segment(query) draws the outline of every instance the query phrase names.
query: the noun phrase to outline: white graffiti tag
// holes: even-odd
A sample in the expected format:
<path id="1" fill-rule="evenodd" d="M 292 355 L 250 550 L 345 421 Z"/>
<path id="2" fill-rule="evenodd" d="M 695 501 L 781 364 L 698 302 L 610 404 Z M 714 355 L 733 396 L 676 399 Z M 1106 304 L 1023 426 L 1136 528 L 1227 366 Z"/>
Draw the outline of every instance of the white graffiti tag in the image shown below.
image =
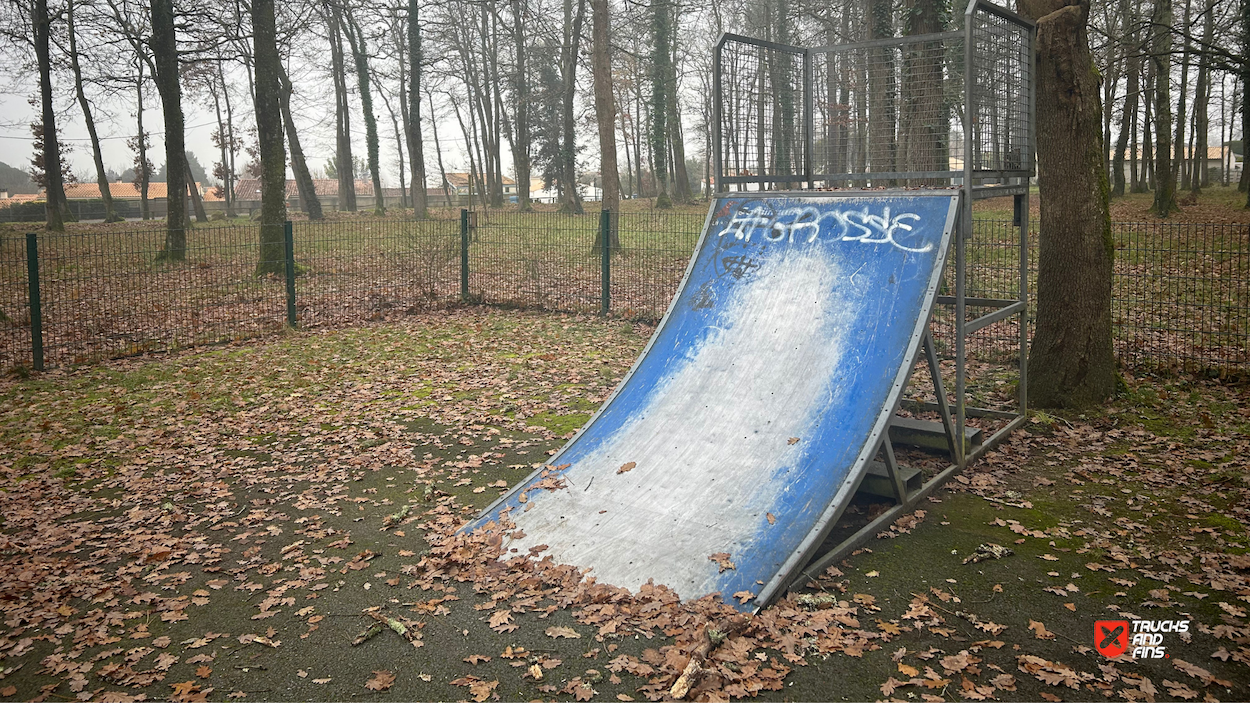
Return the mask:
<path id="1" fill-rule="evenodd" d="M 774 222 L 774 214 L 771 209 L 760 203 L 745 203 L 735 212 L 733 217 L 718 236 L 724 236 L 731 233 L 738 239 L 750 242 L 751 234 L 757 229 L 767 227 Z"/>
<path id="2" fill-rule="evenodd" d="M 764 240 L 772 242 L 814 242 L 823 235 L 834 241 L 857 242 L 867 244 L 887 244 L 905 252 L 922 253 L 932 250 L 932 242 L 920 247 L 909 246 L 899 241 L 916 228 L 910 223 L 922 220 L 919 214 L 907 212 L 892 215 L 890 206 L 885 206 L 879 215 L 873 214 L 867 205 L 858 210 L 829 209 L 825 210 L 810 206 L 788 208 L 776 213 L 765 204 L 753 200 L 740 206 L 718 236 L 733 235 L 736 239 L 750 242 L 752 236 L 758 231 Z"/>
<path id="3" fill-rule="evenodd" d="M 901 213 L 893 217 L 889 206 L 883 207 L 883 214 L 879 216 L 871 215 L 866 205 L 861 211 L 832 211 L 827 216 L 835 217 L 842 227 L 842 233 L 838 240 L 843 241 L 856 241 L 872 244 L 890 244 L 904 251 L 922 253 L 932 249 L 932 242 L 922 247 L 910 247 L 900 243 L 895 238 L 896 233 L 913 231 L 914 227 L 903 221 L 920 221 L 921 217 L 914 213 Z M 856 233 L 852 228 L 861 231 Z"/>

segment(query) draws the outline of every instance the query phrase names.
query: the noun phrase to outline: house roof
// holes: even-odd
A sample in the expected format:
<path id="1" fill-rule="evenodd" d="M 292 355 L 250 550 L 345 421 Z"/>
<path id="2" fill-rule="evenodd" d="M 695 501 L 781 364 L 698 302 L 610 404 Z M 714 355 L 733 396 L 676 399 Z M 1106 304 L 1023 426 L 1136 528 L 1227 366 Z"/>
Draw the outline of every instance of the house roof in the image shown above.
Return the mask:
<path id="1" fill-rule="evenodd" d="M 65 184 L 66 200 L 91 200 L 101 198 L 101 190 L 96 182 Z M 121 200 L 137 200 L 141 198 L 140 189 L 134 183 L 126 182 L 111 182 L 108 184 L 111 198 Z M 167 195 L 167 182 L 150 182 L 148 189 L 148 199 L 165 199 Z M 195 187 L 202 195 L 205 190 L 200 182 L 196 182 Z"/>
<path id="2" fill-rule="evenodd" d="M 457 172 L 449 172 L 445 174 L 448 182 L 455 187 L 468 187 L 471 177 L 469 173 Z M 503 185 L 515 185 L 515 180 L 503 175 L 502 180 Z"/>

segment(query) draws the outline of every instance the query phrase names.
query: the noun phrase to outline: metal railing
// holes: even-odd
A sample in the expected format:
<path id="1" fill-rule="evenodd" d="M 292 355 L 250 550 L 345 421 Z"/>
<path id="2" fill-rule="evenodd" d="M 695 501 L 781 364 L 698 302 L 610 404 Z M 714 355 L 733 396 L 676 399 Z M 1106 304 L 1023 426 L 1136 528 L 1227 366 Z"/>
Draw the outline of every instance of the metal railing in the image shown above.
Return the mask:
<path id="1" fill-rule="evenodd" d="M 45 365 L 63 367 L 141 353 L 262 336 L 286 326 L 292 303 L 298 326 L 343 327 L 466 302 L 655 320 L 662 316 L 679 283 L 705 220 L 703 215 L 648 212 L 574 215 L 554 213 L 478 212 L 461 219 L 411 221 L 367 219 L 292 223 L 291 275 L 258 274 L 258 226 L 189 229 L 185 262 L 161 260 L 165 231 L 153 228 L 57 234 L 6 233 L 0 236 L 0 367 L 34 366 L 40 341 Z M 1116 248 L 1112 309 L 1117 354 L 1123 363 L 1136 367 L 1167 367 L 1242 375 L 1250 371 L 1250 226 L 1233 224 L 1114 223 L 1112 231 Z M 976 221 L 968 246 L 968 297 L 1010 299 L 1018 293 L 1018 247 L 1011 221 Z M 1018 322 L 989 326 L 969 336 L 968 350 L 975 357 L 1006 362 L 1018 355 Z M 933 326 L 939 349 L 952 338 L 949 313 L 938 306 Z M 1029 274 L 1035 276 L 1035 245 Z M 605 223 L 609 248 L 603 256 Z"/>

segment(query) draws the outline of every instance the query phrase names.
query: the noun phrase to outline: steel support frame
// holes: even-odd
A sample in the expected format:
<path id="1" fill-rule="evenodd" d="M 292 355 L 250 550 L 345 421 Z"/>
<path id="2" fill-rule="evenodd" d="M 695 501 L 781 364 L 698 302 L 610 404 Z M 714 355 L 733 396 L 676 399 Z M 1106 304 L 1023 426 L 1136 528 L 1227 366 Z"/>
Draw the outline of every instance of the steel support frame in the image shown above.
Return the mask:
<path id="1" fill-rule="evenodd" d="M 924 337 L 922 351 L 934 390 L 935 402 L 916 403 L 897 399 L 895 411 L 904 406 L 940 414 L 952 463 L 908 494 L 888 431 L 880 434 L 872 455 L 882 456 L 897 504 L 798 571 L 785 588 L 802 587 L 892 523 L 969 464 L 991 450 L 1027 420 L 1028 271 L 1029 255 L 1028 222 L 1029 180 L 1033 172 L 1035 155 L 1033 131 L 1036 99 L 1034 46 L 1037 30 L 1032 22 L 985 0 L 970 0 L 966 6 L 962 31 L 805 49 L 725 34 L 716 45 L 713 78 L 715 191 L 726 192 L 731 185 L 757 184 L 761 191 L 772 185 L 815 187 L 816 182 L 870 181 L 876 179 L 949 178 L 961 194 L 951 258 L 946 263 L 954 268 L 954 295 L 936 297 L 934 303 L 953 308 L 955 332 L 953 403 L 947 392 L 932 335 L 932 317 Z M 821 52 L 959 38 L 964 38 L 964 115 L 972 115 L 978 98 L 974 74 L 977 46 L 974 40 L 974 23 L 978 12 L 987 12 L 1028 30 L 1020 61 L 1028 66 L 1027 94 L 1018 98 L 1028 102 L 1025 170 L 978 170 L 973 129 L 965 127 L 962 171 L 819 174 L 813 172 L 812 55 Z M 724 115 L 722 101 L 723 79 L 721 61 L 725 44 L 730 40 L 802 55 L 804 63 L 804 173 L 792 175 L 766 174 L 763 159 L 757 175 L 727 176 L 724 169 L 721 127 Z M 979 198 L 1014 196 L 1019 257 L 1018 297 L 1009 299 L 968 296 L 968 242 L 973 233 L 972 202 Z M 967 335 L 1015 317 L 1019 320 L 1017 412 L 977 407 L 967 405 Z M 968 417 L 1006 420 L 1005 424 L 972 451 L 965 451 L 964 433 Z M 970 321 L 967 308 L 991 308 Z M 840 519 L 845 504 L 829 523 L 830 527 Z M 892 191 L 871 190 L 866 192 L 884 194 Z M 801 191 L 776 195 L 802 195 Z M 894 191 L 914 195 L 916 191 Z"/>

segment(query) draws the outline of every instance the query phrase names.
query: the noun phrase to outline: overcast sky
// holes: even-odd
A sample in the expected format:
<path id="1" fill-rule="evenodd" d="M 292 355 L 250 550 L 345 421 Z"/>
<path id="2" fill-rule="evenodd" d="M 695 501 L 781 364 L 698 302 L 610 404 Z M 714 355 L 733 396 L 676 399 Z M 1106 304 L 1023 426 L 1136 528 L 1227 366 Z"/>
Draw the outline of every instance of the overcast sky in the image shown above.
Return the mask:
<path id="1" fill-rule="evenodd" d="M 0 162 L 28 171 L 34 147 L 29 124 L 38 119 L 39 111 L 28 103 L 28 96 L 37 94 L 38 82 L 33 74 L 0 92 Z M 300 137 L 309 167 L 315 172 L 323 168 L 334 152 L 334 117 L 332 103 L 327 109 L 296 96 L 293 105 Z M 133 165 L 134 155 L 125 143 L 136 131 L 132 105 L 101 103 L 96 119 L 105 167 L 119 173 Z M 89 137 L 70 86 L 57 84 L 58 131 L 63 143 L 73 147 L 67 158 L 79 180 L 94 181 L 95 175 Z M 209 172 L 221 156 L 210 138 L 217 124 L 214 112 L 199 101 L 184 99 L 186 147 Z M 389 113 L 380 104 L 377 109 L 382 179 L 387 187 L 398 187 L 398 172 L 394 132 Z M 458 124 L 440 113 L 439 138 L 443 151 L 444 167 L 449 171 L 465 171 L 468 165 Z M 159 170 L 164 161 L 163 122 L 154 88 L 149 88 L 151 95 L 144 114 L 145 124 L 151 136 L 152 150 L 149 157 Z M 426 168 L 430 185 L 436 185 L 438 170 L 431 126 L 425 119 L 425 144 Z M 354 157 L 363 158 L 366 154 L 363 121 L 357 112 L 352 124 Z M 240 172 L 248 160 L 247 153 L 241 152 L 235 159 Z M 247 112 L 247 121 L 251 121 L 250 106 L 236 106 L 236 115 Z M 510 174 L 511 156 L 504 153 L 505 172 Z M 310 86 L 304 84 L 302 92 L 311 92 Z"/>

